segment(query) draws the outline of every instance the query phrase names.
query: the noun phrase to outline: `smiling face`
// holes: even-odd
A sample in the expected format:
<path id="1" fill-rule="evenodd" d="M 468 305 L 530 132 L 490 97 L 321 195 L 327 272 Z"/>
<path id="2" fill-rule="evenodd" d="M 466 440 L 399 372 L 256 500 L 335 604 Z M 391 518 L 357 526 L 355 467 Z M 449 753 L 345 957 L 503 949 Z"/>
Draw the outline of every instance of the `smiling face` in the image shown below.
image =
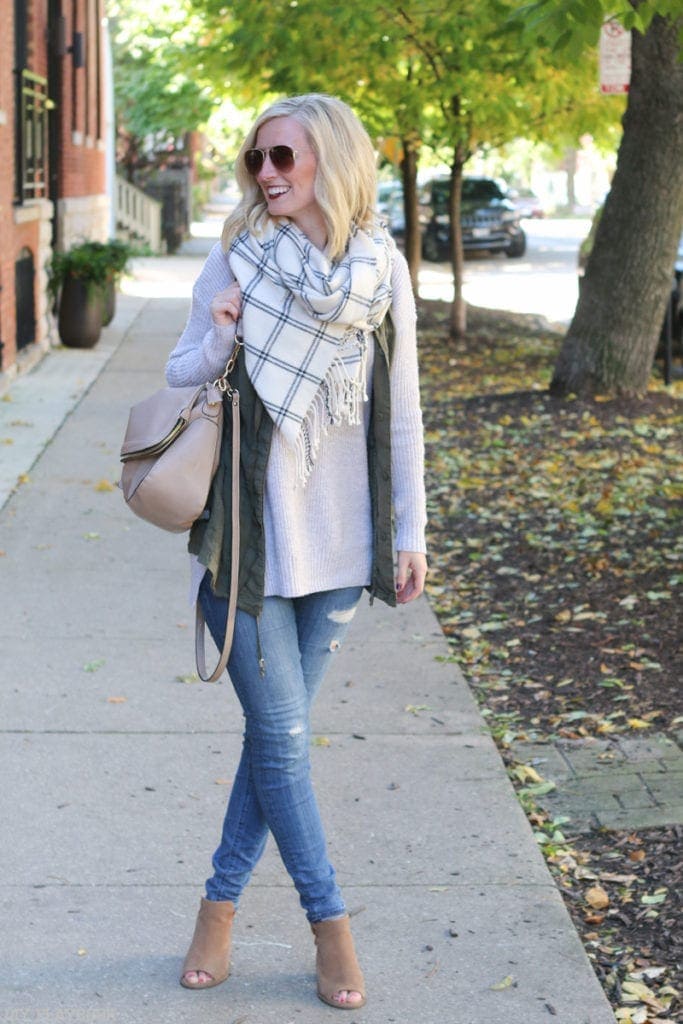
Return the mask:
<path id="1" fill-rule="evenodd" d="M 261 169 L 255 177 L 266 199 L 269 214 L 273 217 L 288 217 L 321 249 L 325 243 L 326 225 L 315 195 L 314 187 L 317 165 L 317 161 L 303 127 L 294 117 L 275 117 L 260 127 L 254 144 L 256 148 L 267 150 L 278 145 L 290 146 L 297 153 L 293 168 L 286 172 L 276 169 L 267 154 Z"/>

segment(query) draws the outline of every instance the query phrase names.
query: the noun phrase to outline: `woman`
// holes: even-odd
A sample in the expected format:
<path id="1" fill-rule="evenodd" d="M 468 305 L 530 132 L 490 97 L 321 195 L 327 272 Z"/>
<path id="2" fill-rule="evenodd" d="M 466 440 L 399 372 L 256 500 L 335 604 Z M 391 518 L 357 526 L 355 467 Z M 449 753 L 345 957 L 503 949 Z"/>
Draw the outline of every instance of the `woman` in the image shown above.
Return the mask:
<path id="1" fill-rule="evenodd" d="M 374 152 L 367 134 L 349 107 L 330 96 L 312 94 L 278 101 L 259 117 L 244 142 L 236 164 L 242 200 L 226 221 L 221 242 L 213 248 L 195 286 L 188 324 L 166 367 L 169 385 L 197 384 L 221 375 L 238 333 L 242 344 L 235 375 L 241 403 L 241 557 L 237 619 L 228 670 L 245 715 L 244 743 L 213 865 L 180 981 L 187 988 L 208 988 L 228 977 L 232 924 L 238 900 L 272 832 L 315 935 L 318 996 L 331 1006 L 355 1010 L 365 1003 L 364 983 L 350 933 L 348 915 L 327 854 L 324 832 L 310 781 L 310 708 L 325 671 L 348 626 L 364 588 L 390 604 L 410 602 L 422 592 L 426 573 L 422 432 L 418 387 L 414 302 L 406 263 L 373 213 L 376 183 Z M 215 643 L 223 646 L 230 567 L 230 444 L 224 444 L 207 515 L 191 532 L 195 587 Z M 391 531 L 392 477 L 397 550 L 395 575 Z"/>

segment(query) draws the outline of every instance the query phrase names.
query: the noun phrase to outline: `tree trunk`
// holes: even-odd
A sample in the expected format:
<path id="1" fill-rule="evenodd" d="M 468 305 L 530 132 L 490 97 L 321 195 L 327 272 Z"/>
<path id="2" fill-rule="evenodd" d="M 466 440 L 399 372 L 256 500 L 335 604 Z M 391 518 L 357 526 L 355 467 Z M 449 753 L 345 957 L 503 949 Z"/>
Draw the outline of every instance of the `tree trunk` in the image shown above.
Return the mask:
<path id="1" fill-rule="evenodd" d="M 641 394 L 646 390 L 673 276 L 674 259 L 683 221 L 683 64 L 679 60 L 678 30 L 682 21 L 655 17 L 645 36 L 634 31 L 632 46 L 632 78 L 615 176 L 597 230 L 574 316 L 558 358 L 551 386 L 552 393 L 589 396 L 596 393 Z"/>
<path id="2" fill-rule="evenodd" d="M 568 148 L 565 152 L 564 164 L 566 173 L 566 184 L 567 204 L 570 213 L 574 213 L 577 204 L 575 187 L 576 181 L 577 153 L 576 148 Z"/>
<path id="3" fill-rule="evenodd" d="M 451 170 L 451 186 L 449 196 L 450 241 L 450 257 L 452 265 L 454 294 L 450 317 L 450 337 L 455 339 L 464 337 L 467 329 L 466 305 L 462 292 L 464 273 L 464 253 L 462 241 L 461 210 L 462 182 L 465 157 L 463 143 L 458 143 L 455 149 Z"/>
<path id="4" fill-rule="evenodd" d="M 405 225 L 405 254 L 409 269 L 413 289 L 416 295 L 418 291 L 418 276 L 421 257 L 421 236 L 418 211 L 417 174 L 417 153 L 412 139 L 403 138 L 402 142 L 403 150 L 403 159 L 401 163 Z"/>

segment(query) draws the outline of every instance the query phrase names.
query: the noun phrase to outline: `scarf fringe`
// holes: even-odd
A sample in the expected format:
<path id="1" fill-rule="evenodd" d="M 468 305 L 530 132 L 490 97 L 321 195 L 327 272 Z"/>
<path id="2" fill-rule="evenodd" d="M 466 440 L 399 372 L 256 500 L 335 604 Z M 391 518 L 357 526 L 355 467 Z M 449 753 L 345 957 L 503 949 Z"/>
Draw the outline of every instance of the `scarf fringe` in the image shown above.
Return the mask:
<path id="1" fill-rule="evenodd" d="M 358 342 L 361 354 L 358 375 L 351 375 L 342 358 L 336 357 L 331 364 L 302 422 L 296 438 L 295 447 L 298 480 L 305 485 L 311 473 L 317 457 L 322 437 L 328 433 L 328 427 L 345 423 L 351 426 L 361 425 L 363 404 L 368 400 L 366 362 L 367 342 L 364 335 Z"/>

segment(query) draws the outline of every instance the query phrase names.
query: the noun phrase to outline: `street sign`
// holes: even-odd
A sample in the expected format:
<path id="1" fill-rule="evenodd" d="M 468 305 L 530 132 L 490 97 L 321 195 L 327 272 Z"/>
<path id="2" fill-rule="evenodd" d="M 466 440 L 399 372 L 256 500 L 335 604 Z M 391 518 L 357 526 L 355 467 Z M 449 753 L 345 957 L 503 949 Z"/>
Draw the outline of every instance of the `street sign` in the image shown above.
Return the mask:
<path id="1" fill-rule="evenodd" d="M 613 19 L 607 19 L 602 26 L 600 35 L 599 52 L 599 65 L 600 91 L 604 94 L 621 94 L 629 91 L 629 87 L 631 72 L 631 33 L 627 30 L 617 21 Z"/>

